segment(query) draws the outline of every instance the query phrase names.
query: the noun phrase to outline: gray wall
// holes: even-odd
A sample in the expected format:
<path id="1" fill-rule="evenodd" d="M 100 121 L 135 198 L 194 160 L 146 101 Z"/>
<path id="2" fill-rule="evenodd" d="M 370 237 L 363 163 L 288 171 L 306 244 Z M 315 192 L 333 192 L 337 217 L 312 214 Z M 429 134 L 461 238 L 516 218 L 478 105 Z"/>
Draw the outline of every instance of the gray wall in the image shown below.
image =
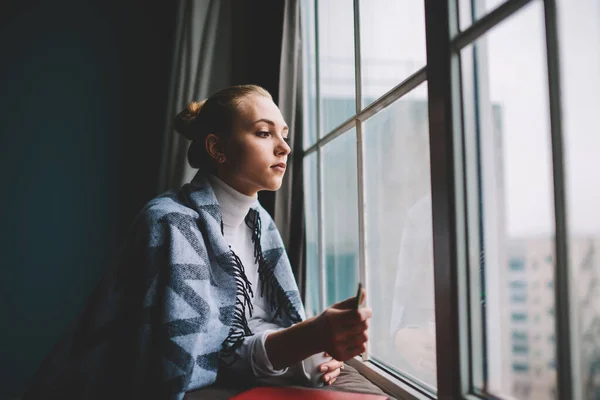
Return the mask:
<path id="1" fill-rule="evenodd" d="M 5 1 L 0 8 L 0 206 L 1 223 L 0 258 L 0 398 L 8 398 L 22 391 L 41 360 L 68 324 L 81 309 L 83 302 L 116 253 L 117 247 L 137 211 L 155 194 L 160 151 L 160 136 L 163 129 L 175 9 L 175 2 L 162 2 L 158 5 L 140 1 Z"/>

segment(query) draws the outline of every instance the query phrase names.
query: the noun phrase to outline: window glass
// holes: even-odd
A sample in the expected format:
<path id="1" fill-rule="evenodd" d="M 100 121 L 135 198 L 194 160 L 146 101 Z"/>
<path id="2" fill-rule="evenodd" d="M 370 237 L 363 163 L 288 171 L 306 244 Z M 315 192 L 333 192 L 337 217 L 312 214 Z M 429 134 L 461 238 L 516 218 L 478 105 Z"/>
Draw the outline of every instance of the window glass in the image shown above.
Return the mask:
<path id="1" fill-rule="evenodd" d="M 483 252 L 483 328 L 486 346 L 487 378 L 482 389 L 495 395 L 529 399 L 552 398 L 556 380 L 555 370 L 548 368 L 548 362 L 556 357 L 553 343 L 541 341 L 530 343 L 524 338 L 538 335 L 545 337 L 554 332 L 554 316 L 546 311 L 554 305 L 554 291 L 545 284 L 554 277 L 554 219 L 551 144 L 543 2 L 533 2 L 490 31 L 471 46 L 463 50 L 466 59 L 477 60 L 477 82 L 479 121 L 479 149 L 481 193 L 481 232 Z M 466 54 L 476 50 L 476 57 Z M 529 351 L 522 351 L 525 345 Z"/>
<path id="2" fill-rule="evenodd" d="M 579 362 L 581 382 L 575 383 L 583 389 L 583 399 L 600 399 L 600 202 L 600 169 L 597 165 L 600 148 L 600 124 L 597 117 L 600 106 L 600 4 L 597 0 L 557 1 L 560 54 L 563 134 L 565 163 L 569 267 L 575 280 L 572 284 L 575 297 L 570 300 L 576 304 L 579 337 L 574 338 L 579 342 Z M 554 344 L 554 334 L 547 341 Z M 548 287 L 552 287 L 552 281 L 548 281 Z M 549 367 L 554 368 L 554 359 Z"/>
<path id="3" fill-rule="evenodd" d="M 362 95 L 362 107 L 366 106 L 393 88 L 414 73 L 426 65 L 425 27 L 424 2 L 412 0 L 361 0 L 359 12 L 360 16 Z"/>
<path id="4" fill-rule="evenodd" d="M 321 310 L 321 302 L 319 258 L 318 209 L 317 164 L 317 153 L 315 152 L 305 157 L 303 161 L 304 165 L 304 190 L 305 212 L 306 242 L 306 278 L 308 283 L 307 288 L 305 305 L 307 316 L 313 316 L 318 314 Z"/>
<path id="5" fill-rule="evenodd" d="M 319 82 L 321 118 L 320 136 L 323 136 L 353 116 L 356 112 L 355 91 L 354 25 L 354 8 L 352 0 L 328 0 L 326 1 L 318 1 L 318 16 Z"/>
<path id="6" fill-rule="evenodd" d="M 357 176 L 356 137 L 355 129 L 351 129 L 324 146 L 322 150 L 323 164 L 323 191 L 325 272 L 326 276 L 326 305 L 328 306 L 336 302 L 356 295 L 359 275 L 358 266 L 359 247 L 358 230 L 358 199 Z"/>
<path id="7" fill-rule="evenodd" d="M 459 0 L 459 24 L 461 31 L 466 29 L 473 23 L 472 10 L 473 12 L 472 4 L 475 3 L 475 20 L 479 19 L 497 8 L 507 1 L 505 0 Z"/>
<path id="8" fill-rule="evenodd" d="M 427 85 L 423 84 L 409 94 L 367 120 L 363 126 L 365 155 L 365 197 L 366 241 L 369 303 L 376 317 L 371 321 L 371 356 L 382 363 L 433 388 L 436 386 L 436 362 L 432 232 L 432 214 L 431 205 Z"/>
<path id="9" fill-rule="evenodd" d="M 302 0 L 300 4 L 301 8 L 302 49 L 303 65 L 302 73 L 303 75 L 303 131 L 303 146 L 305 149 L 313 145 L 317 139 L 316 114 L 316 55 L 315 24 L 314 19 L 315 13 L 313 0 Z"/>

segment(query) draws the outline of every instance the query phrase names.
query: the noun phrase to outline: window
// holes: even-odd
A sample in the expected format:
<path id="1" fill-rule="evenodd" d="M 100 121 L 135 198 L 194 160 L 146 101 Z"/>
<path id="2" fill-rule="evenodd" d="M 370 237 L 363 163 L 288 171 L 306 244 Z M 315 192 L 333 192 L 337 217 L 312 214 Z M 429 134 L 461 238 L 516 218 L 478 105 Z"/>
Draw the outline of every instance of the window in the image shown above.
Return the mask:
<path id="1" fill-rule="evenodd" d="M 509 262 L 510 269 L 513 271 L 524 271 L 525 269 L 525 261 L 521 258 L 512 258 Z"/>
<path id="2" fill-rule="evenodd" d="M 513 353 L 518 354 L 528 354 L 529 350 L 528 346 L 524 345 L 513 345 L 512 348 Z"/>
<path id="3" fill-rule="evenodd" d="M 510 288 L 517 290 L 523 290 L 527 288 L 527 282 L 520 280 L 511 280 L 509 284 Z"/>
<path id="4" fill-rule="evenodd" d="M 373 308 L 368 351 L 356 365 L 401 398 L 468 397 L 537 399 L 554 392 L 557 398 L 594 398 L 600 391 L 598 376 L 600 353 L 597 337 L 600 303 L 600 191 L 595 188 L 600 176 L 594 162 L 600 143 L 598 113 L 600 98 L 600 3 L 594 0 L 462 0 L 429 1 L 387 0 L 301 0 L 303 29 L 304 155 L 306 219 L 307 309 L 313 316 L 335 301 L 354 295 L 358 280 L 366 284 L 368 305 Z"/>
<path id="5" fill-rule="evenodd" d="M 316 154 L 312 154 L 304 158 L 304 186 L 306 222 L 306 235 L 307 239 L 306 248 L 306 267 L 307 281 L 313 283 L 308 288 L 305 304 L 306 311 L 308 315 L 315 315 L 322 309 L 321 293 L 320 289 L 322 280 L 319 265 L 319 231 L 318 190 L 317 159 Z"/>
<path id="6" fill-rule="evenodd" d="M 325 282 L 326 304 L 329 305 L 355 295 L 359 277 L 358 266 L 359 248 L 358 225 L 357 184 L 356 169 L 356 131 L 352 129 L 345 134 L 326 144 L 322 151 L 323 178 L 322 199 L 324 230 Z"/>
<path id="7" fill-rule="evenodd" d="M 524 363 L 513 363 L 512 366 L 512 370 L 520 374 L 521 373 L 528 372 L 529 370 L 529 365 Z"/>
<path id="8" fill-rule="evenodd" d="M 518 295 L 514 294 L 512 295 L 511 296 L 511 302 L 514 303 L 526 303 L 527 301 L 527 296 L 525 295 Z"/>
<path id="9" fill-rule="evenodd" d="M 573 385 L 582 389 L 581 398 L 600 398 L 600 342 L 598 333 L 600 329 L 600 223 L 600 210 L 597 205 L 600 200 L 600 189 L 598 185 L 590 185 L 589 182 L 600 182 L 600 171 L 598 167 L 598 150 L 600 146 L 599 123 L 592 110 L 600 110 L 600 2 L 592 0 L 573 2 L 557 1 L 558 33 L 561 77 L 564 154 L 566 216 L 568 258 L 569 274 L 574 289 L 569 299 L 576 311 L 572 318 L 571 333 L 575 347 L 571 350 L 573 355 L 572 363 L 579 368 L 580 376 L 575 376 Z M 564 279 L 553 283 L 557 290 L 565 290 Z M 565 362 L 558 359 L 552 365 L 560 367 Z M 559 315 L 559 308 L 555 306 L 555 313 Z M 556 341 L 561 341 L 561 337 L 557 334 Z"/>
<path id="10" fill-rule="evenodd" d="M 513 341 L 521 340 L 525 340 L 525 342 L 528 338 L 528 336 L 527 332 L 519 331 L 513 331 L 512 333 L 512 337 Z"/>
<path id="11" fill-rule="evenodd" d="M 426 60 L 424 2 L 404 0 L 374 1 L 329 0 L 302 2 L 304 40 L 309 42 L 304 48 L 305 124 L 304 158 L 307 249 L 307 309 L 312 316 L 336 301 L 354 296 L 359 279 L 366 286 L 368 302 L 378 316 L 370 324 L 370 346 L 363 360 L 431 395 L 436 391 L 436 363 L 432 227 L 427 84 L 425 78 Z M 400 42 L 395 39 L 400 36 L 408 39 Z"/>
<path id="12" fill-rule="evenodd" d="M 523 322 L 527 321 L 527 314 L 523 313 L 513 313 L 512 312 L 511 317 L 514 322 Z"/>
<path id="13" fill-rule="evenodd" d="M 472 110 L 465 106 L 465 116 L 475 119 L 472 135 L 479 162 L 466 165 L 480 177 L 479 212 L 470 215 L 480 227 L 479 238 L 484 255 L 484 267 L 481 275 L 482 287 L 486 300 L 481 311 L 484 327 L 486 346 L 483 350 L 487 356 L 487 378 L 480 383 L 480 390 L 499 396 L 520 396 L 512 390 L 525 369 L 513 362 L 523 355 L 523 347 L 511 344 L 511 334 L 515 328 L 526 328 L 530 334 L 552 330 L 554 326 L 553 316 L 546 313 L 541 315 L 534 306 L 538 301 L 551 307 L 554 303 L 552 292 L 540 291 L 539 278 L 554 275 L 554 265 L 547 262 L 547 254 L 554 253 L 554 217 L 550 119 L 548 103 L 548 85 L 543 2 L 535 0 L 495 26 L 461 51 L 461 56 L 472 68 L 463 72 L 463 87 L 475 93 Z M 557 383 L 553 374 L 545 374 L 543 378 L 531 381 L 530 398 L 538 398 Z M 556 348 L 549 344 L 542 351 L 549 357 L 553 357 Z M 513 374 L 504 372 L 511 363 Z M 530 304 L 525 301 L 528 296 L 535 300 Z M 467 187 L 467 191 L 477 191 L 472 187 Z"/>
<path id="14" fill-rule="evenodd" d="M 436 386 L 435 351 L 435 327 L 433 273 L 433 262 L 428 129 L 426 85 L 422 84 L 407 95 L 367 120 L 363 124 L 365 199 L 366 265 L 369 276 L 367 285 L 371 298 L 370 305 L 380 318 L 372 320 L 370 357 L 374 360 L 389 366 L 399 373 L 409 374 L 432 387 Z"/>

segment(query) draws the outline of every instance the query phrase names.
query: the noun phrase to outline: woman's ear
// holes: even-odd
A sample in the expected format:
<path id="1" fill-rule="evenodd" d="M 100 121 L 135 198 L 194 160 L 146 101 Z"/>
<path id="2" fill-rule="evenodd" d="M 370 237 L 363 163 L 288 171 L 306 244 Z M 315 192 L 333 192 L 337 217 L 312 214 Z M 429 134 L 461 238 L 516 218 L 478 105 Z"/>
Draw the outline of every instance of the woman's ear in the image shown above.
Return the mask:
<path id="1" fill-rule="evenodd" d="M 205 140 L 205 146 L 206 150 L 210 157 L 217 161 L 217 162 L 221 163 L 225 161 L 225 155 L 222 141 L 220 139 L 217 135 L 210 133 L 212 134 L 208 134 Z"/>

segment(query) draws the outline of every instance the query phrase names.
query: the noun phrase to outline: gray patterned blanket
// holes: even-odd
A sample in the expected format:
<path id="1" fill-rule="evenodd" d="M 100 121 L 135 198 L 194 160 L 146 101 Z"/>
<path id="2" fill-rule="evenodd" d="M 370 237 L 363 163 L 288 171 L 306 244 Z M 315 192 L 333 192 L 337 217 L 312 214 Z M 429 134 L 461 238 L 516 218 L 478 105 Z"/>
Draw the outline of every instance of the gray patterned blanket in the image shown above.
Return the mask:
<path id="1" fill-rule="evenodd" d="M 148 202 L 135 219 L 122 250 L 120 260 L 109 272 L 88 299 L 83 311 L 45 359 L 36 374 L 24 399 L 182 399 L 185 392 L 207 386 L 215 382 L 219 367 L 235 361 L 235 350 L 251 332 L 247 325 L 246 310 L 252 311 L 251 296 L 253 289 L 246 278 L 243 265 L 224 239 L 220 209 L 208 179 L 199 172 L 190 183 L 159 196 Z M 253 232 L 254 254 L 259 267 L 259 283 L 271 307 L 272 320 L 285 327 L 305 318 L 303 305 L 279 233 L 270 215 L 261 207 L 249 209 L 245 222 Z"/>

